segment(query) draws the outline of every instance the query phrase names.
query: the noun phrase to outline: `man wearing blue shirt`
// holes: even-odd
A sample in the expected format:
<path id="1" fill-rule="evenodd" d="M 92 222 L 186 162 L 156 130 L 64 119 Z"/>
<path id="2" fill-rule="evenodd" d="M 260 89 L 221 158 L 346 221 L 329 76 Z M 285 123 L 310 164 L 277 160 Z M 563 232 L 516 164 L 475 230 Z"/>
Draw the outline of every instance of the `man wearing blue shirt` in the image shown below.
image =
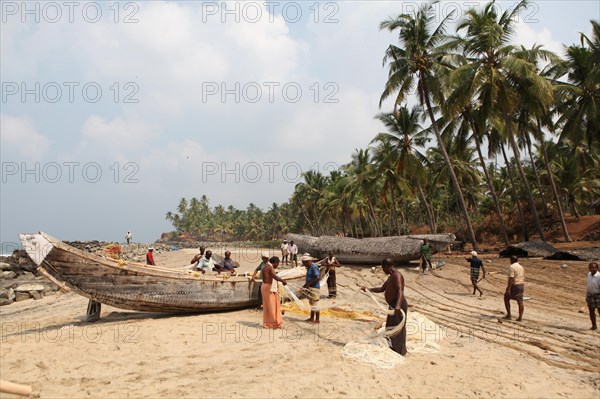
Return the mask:
<path id="1" fill-rule="evenodd" d="M 319 266 L 311 261 L 313 257 L 306 255 L 301 258 L 302 264 L 306 267 L 307 271 L 306 276 L 306 283 L 303 287 L 309 300 L 309 304 L 311 305 L 310 319 L 305 320 L 310 323 L 320 323 L 320 311 L 316 310 L 313 310 L 318 302 L 320 297 L 320 273 Z"/>

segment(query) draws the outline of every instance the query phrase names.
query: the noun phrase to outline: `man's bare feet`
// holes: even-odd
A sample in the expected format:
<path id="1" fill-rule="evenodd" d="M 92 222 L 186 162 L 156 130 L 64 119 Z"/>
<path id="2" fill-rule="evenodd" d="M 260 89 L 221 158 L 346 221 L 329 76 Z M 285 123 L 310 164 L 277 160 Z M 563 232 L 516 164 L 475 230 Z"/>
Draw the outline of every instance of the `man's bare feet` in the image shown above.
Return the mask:
<path id="1" fill-rule="evenodd" d="M 312 323 L 316 324 L 319 324 L 320 322 L 321 321 L 317 320 Z"/>
<path id="2" fill-rule="evenodd" d="M 310 323 L 314 323 L 314 320 L 310 318 L 303 321 Z"/>
<path id="3" fill-rule="evenodd" d="M 511 315 L 507 315 L 502 318 L 502 319 L 507 320 L 511 320 Z"/>
<path id="4" fill-rule="evenodd" d="M 593 326 L 589 329 L 592 330 L 597 330 L 597 326 Z"/>
<path id="5" fill-rule="evenodd" d="M 516 321 L 519 322 L 523 320 L 521 318 L 517 318 Z"/>

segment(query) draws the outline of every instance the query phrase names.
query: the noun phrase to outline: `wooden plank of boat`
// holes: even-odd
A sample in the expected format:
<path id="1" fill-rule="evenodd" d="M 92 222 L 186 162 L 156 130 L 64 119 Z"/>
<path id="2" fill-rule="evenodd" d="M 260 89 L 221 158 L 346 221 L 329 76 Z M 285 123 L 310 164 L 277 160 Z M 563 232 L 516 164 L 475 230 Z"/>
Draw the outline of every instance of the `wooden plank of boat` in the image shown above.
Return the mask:
<path id="1" fill-rule="evenodd" d="M 70 246 L 47 234 L 41 232 L 37 234 L 21 234 L 20 238 L 27 253 L 38 266 L 38 270 L 61 288 L 67 288 L 89 299 L 116 307 L 129 310 L 173 313 L 182 312 L 204 312 L 237 309 L 256 306 L 258 302 L 258 285 L 245 276 L 204 275 L 186 270 L 149 267 L 142 264 L 131 262 L 116 262 Z"/>

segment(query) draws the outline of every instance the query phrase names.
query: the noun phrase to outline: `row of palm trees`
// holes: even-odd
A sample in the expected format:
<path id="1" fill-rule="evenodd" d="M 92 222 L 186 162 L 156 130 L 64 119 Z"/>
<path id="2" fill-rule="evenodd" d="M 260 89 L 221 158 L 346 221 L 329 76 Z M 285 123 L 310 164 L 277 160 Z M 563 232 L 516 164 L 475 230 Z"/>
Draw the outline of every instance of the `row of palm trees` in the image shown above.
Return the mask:
<path id="1" fill-rule="evenodd" d="M 524 0 L 513 9 L 499 14 L 492 1 L 480 10 L 470 9 L 451 35 L 447 33 L 447 24 L 452 15 L 435 24 L 434 3 L 425 4 L 414 14 L 403 14 L 382 22 L 379 28 L 398 33 L 398 45 L 390 45 L 384 55 L 384 64 L 389 70 L 388 79 L 380 99 L 380 106 L 389 98 L 394 100 L 393 110 L 376 115 L 385 130 L 375 135 L 368 148 L 356 150 L 348 164 L 326 176 L 314 171 L 306 172 L 288 202 L 264 212 L 251 205 L 244 211 L 220 207 L 207 211 L 208 201 L 192 199 L 189 204 L 180 204 L 179 215 L 166 214 L 176 229 L 185 232 L 219 229 L 237 237 L 265 239 L 292 231 L 313 234 L 342 234 L 356 236 L 375 236 L 407 233 L 412 226 L 426 224 L 431 232 L 452 231 L 477 248 L 477 240 L 492 233 L 507 244 L 514 233 L 527 240 L 534 234 L 545 241 L 547 228 L 554 223 L 560 224 L 565 241 L 570 241 L 563 211 L 566 205 L 574 216 L 590 210 L 580 205 L 594 202 L 600 196 L 600 23 L 591 20 L 592 37 L 581 34 L 580 43 L 567 47 L 565 59 L 538 46 L 528 49 L 512 43 L 517 17 L 528 5 Z M 409 107 L 407 102 L 414 91 L 418 105 Z"/>

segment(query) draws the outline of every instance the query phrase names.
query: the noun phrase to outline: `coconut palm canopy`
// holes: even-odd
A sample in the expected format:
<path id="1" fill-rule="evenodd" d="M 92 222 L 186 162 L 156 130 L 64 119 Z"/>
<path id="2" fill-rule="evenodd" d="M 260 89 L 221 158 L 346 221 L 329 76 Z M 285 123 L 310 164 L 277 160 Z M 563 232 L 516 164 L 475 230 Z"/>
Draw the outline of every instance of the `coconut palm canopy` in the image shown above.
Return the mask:
<path id="1" fill-rule="evenodd" d="M 209 208 L 207 197 L 182 199 L 176 212 L 166 213 L 178 233 L 240 239 L 269 240 L 293 232 L 316 236 L 336 236 L 360 238 L 407 235 L 417 227 L 423 232 L 434 234 L 448 232 L 476 247 L 479 240 L 505 241 L 511 238 L 545 240 L 547 231 L 561 225 L 564 241 L 571 241 L 565 222 L 565 211 L 576 217 L 594 212 L 592 205 L 600 199 L 600 23 L 594 20 L 580 31 L 591 29 L 591 34 L 582 34 L 578 43 L 565 45 L 564 54 L 554 54 L 538 45 L 526 49 L 515 36 L 515 22 L 529 3 L 525 0 L 501 14 L 492 3 L 466 13 L 453 32 L 449 32 L 445 19 L 437 20 L 431 3 L 424 4 L 416 13 L 399 15 L 382 21 L 380 28 L 397 34 L 398 41 L 381 52 L 389 76 L 379 99 L 394 98 L 392 109 L 374 115 L 382 123 L 379 131 L 365 132 L 368 147 L 355 150 L 348 163 L 328 174 L 307 171 L 288 201 L 264 211 L 251 204 L 244 210 L 220 206 Z M 319 238 L 319 250 L 327 248 L 354 251 L 352 240 Z M 406 254 L 410 243 L 392 237 L 383 247 Z M 412 94 L 418 106 L 408 107 L 407 102 Z"/>

